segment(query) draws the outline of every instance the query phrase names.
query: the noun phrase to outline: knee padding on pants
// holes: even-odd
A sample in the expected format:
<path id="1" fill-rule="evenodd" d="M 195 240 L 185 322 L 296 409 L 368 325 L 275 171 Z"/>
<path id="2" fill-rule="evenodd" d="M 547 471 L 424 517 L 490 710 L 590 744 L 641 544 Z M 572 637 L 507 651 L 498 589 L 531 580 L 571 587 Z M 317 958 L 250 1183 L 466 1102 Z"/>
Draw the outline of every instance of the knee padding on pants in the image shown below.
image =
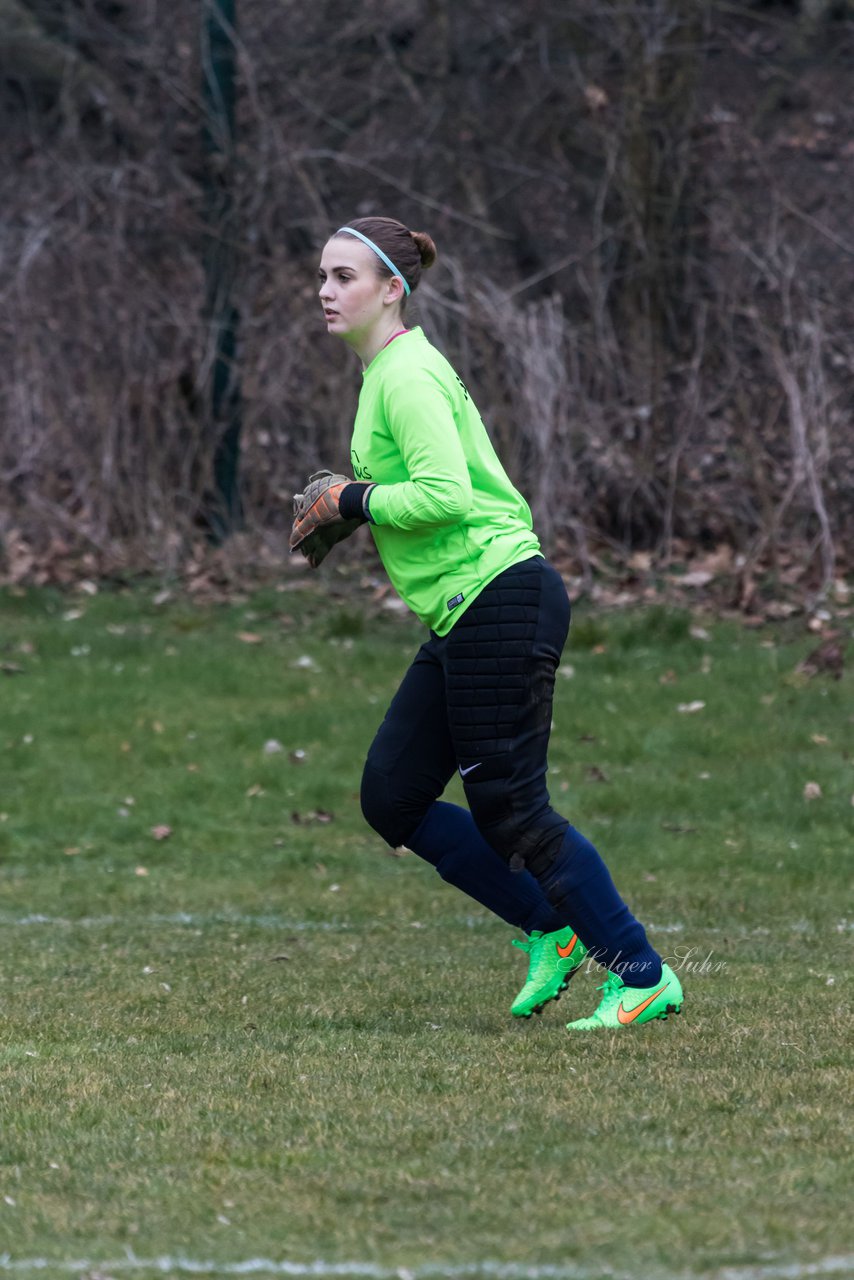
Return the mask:
<path id="1" fill-rule="evenodd" d="M 550 807 L 547 794 L 539 785 L 515 787 L 507 777 L 493 776 L 466 785 L 466 794 L 473 817 L 482 835 L 503 860 L 515 868 L 535 862 L 552 861 L 560 847 L 568 822 Z"/>

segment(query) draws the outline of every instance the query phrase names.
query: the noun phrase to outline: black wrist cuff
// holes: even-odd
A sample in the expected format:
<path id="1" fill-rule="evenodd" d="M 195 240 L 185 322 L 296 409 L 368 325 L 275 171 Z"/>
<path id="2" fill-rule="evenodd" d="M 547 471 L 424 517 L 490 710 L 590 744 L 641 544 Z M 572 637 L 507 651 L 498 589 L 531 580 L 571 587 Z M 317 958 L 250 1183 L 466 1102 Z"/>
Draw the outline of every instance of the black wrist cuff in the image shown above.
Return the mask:
<path id="1" fill-rule="evenodd" d="M 343 519 L 348 520 L 358 519 L 362 522 L 367 522 L 367 517 L 363 509 L 363 503 L 365 492 L 372 486 L 367 483 L 353 482 L 346 485 L 341 492 L 338 505 L 339 513 Z"/>

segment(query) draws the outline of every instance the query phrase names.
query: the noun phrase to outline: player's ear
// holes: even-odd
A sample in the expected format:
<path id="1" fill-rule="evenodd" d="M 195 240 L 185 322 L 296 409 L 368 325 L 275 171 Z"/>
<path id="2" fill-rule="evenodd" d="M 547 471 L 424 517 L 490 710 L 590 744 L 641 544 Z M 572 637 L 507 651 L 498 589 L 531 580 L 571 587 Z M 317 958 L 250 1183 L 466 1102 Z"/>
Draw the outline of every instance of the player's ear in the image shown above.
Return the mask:
<path id="1" fill-rule="evenodd" d="M 398 276 L 392 276 L 388 281 L 385 298 L 386 304 L 391 304 L 402 300 L 405 292 L 402 279 Z"/>

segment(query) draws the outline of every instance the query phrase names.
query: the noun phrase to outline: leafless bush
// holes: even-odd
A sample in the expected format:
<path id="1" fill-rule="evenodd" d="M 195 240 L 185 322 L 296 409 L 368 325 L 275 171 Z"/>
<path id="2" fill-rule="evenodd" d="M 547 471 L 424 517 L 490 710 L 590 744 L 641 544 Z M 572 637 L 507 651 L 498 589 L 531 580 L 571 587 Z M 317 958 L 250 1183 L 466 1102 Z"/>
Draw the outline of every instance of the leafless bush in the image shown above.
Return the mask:
<path id="1" fill-rule="evenodd" d="M 841 460 L 845 451 L 833 447 L 848 438 L 850 455 L 851 422 L 841 399 L 841 388 L 834 389 L 830 346 L 821 309 L 798 297 L 795 258 L 784 254 L 778 264 L 779 320 L 777 324 L 752 306 L 746 314 L 754 329 L 756 342 L 766 361 L 769 378 L 776 381 L 789 427 L 789 454 L 785 486 L 764 522 L 752 555 L 757 559 L 770 545 L 776 564 L 782 531 L 800 499 L 800 517 L 804 524 L 804 538 L 808 558 L 817 552 L 821 572 L 814 591 L 817 598 L 825 596 L 833 582 L 837 560 L 833 522 L 829 513 L 828 488 L 829 470 L 833 459 Z"/>

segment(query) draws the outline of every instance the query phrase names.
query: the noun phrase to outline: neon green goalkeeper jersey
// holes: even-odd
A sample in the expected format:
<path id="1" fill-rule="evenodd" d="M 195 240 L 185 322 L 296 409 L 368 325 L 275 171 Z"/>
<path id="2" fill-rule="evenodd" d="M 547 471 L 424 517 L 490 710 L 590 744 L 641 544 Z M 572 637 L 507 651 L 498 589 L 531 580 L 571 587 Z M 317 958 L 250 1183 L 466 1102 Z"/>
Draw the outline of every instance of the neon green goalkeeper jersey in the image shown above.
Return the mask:
<path id="1" fill-rule="evenodd" d="M 504 471 L 466 387 L 445 358 L 417 328 L 398 336 L 380 351 L 365 370 L 352 437 L 351 458 L 355 479 L 377 484 L 368 497 L 372 531 L 381 560 L 394 588 L 414 613 L 436 634 L 445 634 L 486 585 L 508 566 L 540 553 L 529 508 Z"/>

